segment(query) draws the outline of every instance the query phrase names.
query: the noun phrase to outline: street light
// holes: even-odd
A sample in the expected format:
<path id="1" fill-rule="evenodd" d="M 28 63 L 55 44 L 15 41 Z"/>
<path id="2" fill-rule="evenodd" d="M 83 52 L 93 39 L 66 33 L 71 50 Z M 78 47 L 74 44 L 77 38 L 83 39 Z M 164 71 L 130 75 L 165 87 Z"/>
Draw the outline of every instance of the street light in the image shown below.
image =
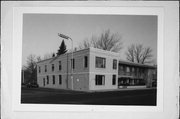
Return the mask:
<path id="1" fill-rule="evenodd" d="M 67 36 L 63 34 L 58 33 L 58 36 L 65 39 L 70 40 L 72 41 L 72 57 L 71 70 L 71 79 L 72 89 L 73 91 L 73 64 L 74 66 L 73 59 L 73 40 L 68 36 Z M 67 66 L 67 68 L 68 68 L 68 67 Z"/>

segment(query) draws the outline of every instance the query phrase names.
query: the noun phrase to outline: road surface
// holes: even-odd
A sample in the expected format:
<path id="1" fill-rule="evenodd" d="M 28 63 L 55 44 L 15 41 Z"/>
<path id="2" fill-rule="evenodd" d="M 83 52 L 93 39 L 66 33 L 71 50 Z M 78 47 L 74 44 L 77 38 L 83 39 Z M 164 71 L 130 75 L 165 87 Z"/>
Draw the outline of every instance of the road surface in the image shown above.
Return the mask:
<path id="1" fill-rule="evenodd" d="M 95 92 L 91 92 L 91 93 L 75 91 L 65 90 L 54 89 L 32 88 L 23 88 L 22 91 L 21 99 L 21 103 L 26 103 L 45 104 L 78 104 L 97 105 L 146 105 L 151 106 L 149 105 L 155 106 L 156 104 L 156 89 L 150 89 L 122 90 L 115 91 Z"/>

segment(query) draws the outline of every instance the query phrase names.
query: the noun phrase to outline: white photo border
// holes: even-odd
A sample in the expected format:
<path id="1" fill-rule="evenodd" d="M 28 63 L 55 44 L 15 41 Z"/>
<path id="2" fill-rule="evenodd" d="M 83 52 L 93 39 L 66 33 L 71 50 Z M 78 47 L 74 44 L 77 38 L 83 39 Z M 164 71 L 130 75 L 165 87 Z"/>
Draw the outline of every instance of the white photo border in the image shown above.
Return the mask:
<path id="1" fill-rule="evenodd" d="M 162 112 L 163 110 L 163 99 L 164 101 L 163 95 L 164 91 L 162 90 L 164 89 L 163 84 L 163 74 L 164 76 L 163 67 L 163 56 L 164 58 L 163 47 L 164 43 L 163 42 L 163 36 L 164 14 L 163 7 L 139 7 L 141 6 L 133 7 L 110 6 L 102 7 L 104 6 L 94 7 L 81 7 L 78 6 L 74 7 L 18 7 L 13 9 L 13 80 L 12 105 L 12 109 L 15 111 L 123 111 L 121 112 L 128 111 L 140 111 L 145 112 L 143 111 L 156 112 Z M 83 105 L 49 104 L 21 104 L 21 80 L 22 46 L 22 42 L 23 20 L 23 14 L 27 14 L 25 13 L 36 14 L 91 14 L 118 15 L 156 15 L 158 18 L 158 29 L 157 46 L 158 50 L 157 57 L 158 55 L 157 62 L 158 66 L 157 91 L 157 95 L 156 106 L 114 106 L 106 105 L 108 106 L 102 105 Z"/>

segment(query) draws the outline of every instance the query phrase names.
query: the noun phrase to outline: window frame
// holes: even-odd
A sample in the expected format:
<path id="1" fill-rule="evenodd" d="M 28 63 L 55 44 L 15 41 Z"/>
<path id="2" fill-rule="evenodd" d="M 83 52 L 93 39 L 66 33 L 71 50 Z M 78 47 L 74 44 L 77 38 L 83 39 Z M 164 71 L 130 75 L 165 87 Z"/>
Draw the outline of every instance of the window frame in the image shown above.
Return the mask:
<path id="1" fill-rule="evenodd" d="M 100 57 L 96 56 L 95 59 L 95 67 L 98 68 L 106 68 L 106 58 L 102 57 Z M 99 66 L 97 60 L 98 59 L 102 59 L 103 63 L 102 61 L 102 66 Z"/>
<path id="2" fill-rule="evenodd" d="M 62 69 L 62 64 L 60 60 L 59 62 L 59 71 L 63 70 Z"/>
<path id="3" fill-rule="evenodd" d="M 116 75 L 114 73 L 112 76 L 112 85 L 116 85 Z"/>
<path id="4" fill-rule="evenodd" d="M 113 69 L 116 70 L 117 70 L 117 59 L 113 59 Z"/>
<path id="5" fill-rule="evenodd" d="M 52 80 L 53 78 L 52 84 L 55 85 L 55 75 L 52 75 Z"/>
<path id="6" fill-rule="evenodd" d="M 55 69 L 55 68 L 54 64 L 52 64 L 52 68 L 51 66 L 53 73 Z"/>
<path id="7" fill-rule="evenodd" d="M 46 77 L 47 81 L 47 84 L 49 84 L 49 76 Z"/>
<path id="8" fill-rule="evenodd" d="M 130 66 L 126 66 L 126 73 L 130 73 Z"/>
<path id="9" fill-rule="evenodd" d="M 47 72 L 47 65 L 45 65 L 45 72 Z"/>
<path id="10" fill-rule="evenodd" d="M 43 86 L 46 86 L 45 82 L 46 82 L 44 77 L 43 80 Z"/>
<path id="11" fill-rule="evenodd" d="M 88 68 L 88 56 L 84 56 L 84 68 Z"/>
<path id="12" fill-rule="evenodd" d="M 71 69 L 75 69 L 75 59 L 73 59 L 75 58 L 71 59 Z"/>
<path id="13" fill-rule="evenodd" d="M 59 75 L 59 85 L 63 84 L 62 83 L 62 75 Z"/>
<path id="14" fill-rule="evenodd" d="M 105 85 L 105 75 L 95 75 L 95 84 L 96 86 L 104 86 Z M 98 80 L 101 80 L 101 82 L 98 81 Z M 101 77 L 101 78 L 100 77 Z M 100 78 L 100 79 L 99 79 Z"/>

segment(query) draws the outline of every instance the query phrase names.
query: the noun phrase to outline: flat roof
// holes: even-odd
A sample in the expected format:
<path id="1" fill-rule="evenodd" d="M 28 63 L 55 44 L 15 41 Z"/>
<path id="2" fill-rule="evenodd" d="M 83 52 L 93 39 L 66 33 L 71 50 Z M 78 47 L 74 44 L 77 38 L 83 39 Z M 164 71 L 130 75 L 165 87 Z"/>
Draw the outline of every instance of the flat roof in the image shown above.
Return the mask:
<path id="1" fill-rule="evenodd" d="M 73 51 L 67 51 L 67 52 L 61 55 L 50 58 L 36 62 L 37 63 L 43 62 L 46 61 L 51 60 L 51 62 L 55 60 L 61 56 L 67 55 L 73 53 L 71 52 Z M 89 48 L 84 48 L 86 49 L 81 49 L 74 51 L 73 52 L 74 53 L 75 53 L 86 50 L 91 49 Z"/>
<path id="2" fill-rule="evenodd" d="M 150 65 L 137 63 L 132 62 L 128 61 L 119 60 L 119 63 L 122 64 L 128 65 L 133 66 L 131 65 L 136 66 L 142 67 L 153 68 L 157 68 L 157 66 Z"/>
<path id="3" fill-rule="evenodd" d="M 128 61 L 122 60 L 119 58 L 119 63 L 122 64 L 129 65 L 133 66 L 131 65 L 135 66 L 144 67 L 153 68 L 157 68 L 157 66 L 155 66 L 144 64 L 136 63 Z M 76 50 L 78 51 L 73 51 L 73 53 L 76 53 L 82 51 L 91 49 L 93 51 L 98 51 L 98 53 L 102 53 L 105 52 L 115 54 L 119 54 L 117 53 L 109 51 L 106 51 L 101 49 L 90 47 L 88 48 L 82 49 Z M 38 62 L 35 63 L 39 63 L 44 62 L 50 60 L 52 60 L 50 62 L 54 61 L 55 60 L 61 56 L 67 55 L 72 53 L 72 51 L 67 51 L 66 53 L 58 56 L 53 57 L 48 59 L 42 60 Z"/>

